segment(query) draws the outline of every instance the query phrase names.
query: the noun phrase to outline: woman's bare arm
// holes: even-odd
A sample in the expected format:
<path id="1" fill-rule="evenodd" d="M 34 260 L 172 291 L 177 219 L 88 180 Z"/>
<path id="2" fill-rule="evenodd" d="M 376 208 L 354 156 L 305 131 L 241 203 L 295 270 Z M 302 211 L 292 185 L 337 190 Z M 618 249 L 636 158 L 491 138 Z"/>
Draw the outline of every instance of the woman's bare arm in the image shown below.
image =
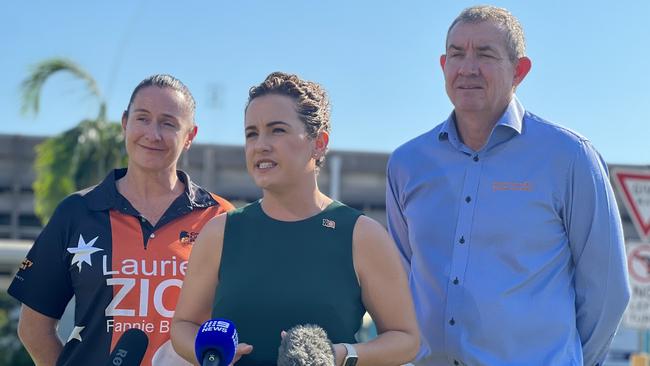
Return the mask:
<path id="1" fill-rule="evenodd" d="M 394 243 L 384 228 L 377 222 L 365 216 L 361 216 L 356 223 L 353 236 L 353 245 L 354 263 L 362 290 L 362 298 L 365 306 L 375 322 L 378 332 L 378 337 L 368 342 L 354 345 L 358 354 L 358 366 L 400 365 L 410 362 L 417 354 L 419 346 L 419 333 L 412 299 L 406 274 L 398 256 Z M 345 348 L 336 344 L 337 356 L 337 364 L 340 366 L 345 356 Z"/>

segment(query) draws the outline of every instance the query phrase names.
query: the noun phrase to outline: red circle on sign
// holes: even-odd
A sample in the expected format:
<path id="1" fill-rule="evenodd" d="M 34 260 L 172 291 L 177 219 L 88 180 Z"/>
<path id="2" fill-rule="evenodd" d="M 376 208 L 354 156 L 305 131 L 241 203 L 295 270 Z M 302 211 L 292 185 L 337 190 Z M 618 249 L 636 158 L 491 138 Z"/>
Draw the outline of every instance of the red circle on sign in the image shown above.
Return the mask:
<path id="1" fill-rule="evenodd" d="M 630 275 L 637 281 L 642 282 L 650 283 L 650 246 L 646 245 L 640 245 L 632 250 L 628 258 L 628 266 Z"/>

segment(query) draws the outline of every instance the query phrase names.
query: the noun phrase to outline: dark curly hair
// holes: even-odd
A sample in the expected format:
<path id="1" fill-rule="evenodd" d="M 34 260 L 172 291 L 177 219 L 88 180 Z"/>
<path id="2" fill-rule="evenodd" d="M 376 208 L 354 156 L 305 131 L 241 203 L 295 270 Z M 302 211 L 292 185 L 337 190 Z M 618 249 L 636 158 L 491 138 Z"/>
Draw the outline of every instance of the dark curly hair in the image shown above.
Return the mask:
<path id="1" fill-rule="evenodd" d="M 315 139 L 319 133 L 324 131 L 329 133 L 331 128 L 330 119 L 330 106 L 329 99 L 326 92 L 323 87 L 316 83 L 302 79 L 294 74 L 289 74 L 281 72 L 273 72 L 267 76 L 261 84 L 251 87 L 249 91 L 249 98 L 246 107 L 246 109 L 255 98 L 270 94 L 283 95 L 290 97 L 295 100 L 296 107 L 296 111 L 300 119 L 304 124 L 309 137 Z M 317 167 L 322 167 L 325 159 L 325 153 L 316 160 Z"/>

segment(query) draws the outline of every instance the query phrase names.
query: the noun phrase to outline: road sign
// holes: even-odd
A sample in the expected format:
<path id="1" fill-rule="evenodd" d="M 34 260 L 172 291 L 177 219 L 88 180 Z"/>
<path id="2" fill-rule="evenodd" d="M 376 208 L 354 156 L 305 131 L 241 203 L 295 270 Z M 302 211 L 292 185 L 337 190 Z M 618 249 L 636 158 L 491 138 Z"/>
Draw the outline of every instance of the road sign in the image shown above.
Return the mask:
<path id="1" fill-rule="evenodd" d="M 650 169 L 644 170 L 618 169 L 614 171 L 615 183 L 621 194 L 626 208 L 637 231 L 642 241 L 650 241 Z"/>
<path id="2" fill-rule="evenodd" d="M 628 251 L 628 268 L 630 276 L 635 281 L 643 285 L 647 284 L 650 285 L 650 245 L 637 245 Z"/>
<path id="3" fill-rule="evenodd" d="M 650 243 L 628 242 L 626 246 L 627 248 L 627 254 L 628 268 L 630 276 L 630 283 L 632 294 L 630 302 L 624 315 L 624 323 L 627 327 L 641 329 L 650 329 Z"/>

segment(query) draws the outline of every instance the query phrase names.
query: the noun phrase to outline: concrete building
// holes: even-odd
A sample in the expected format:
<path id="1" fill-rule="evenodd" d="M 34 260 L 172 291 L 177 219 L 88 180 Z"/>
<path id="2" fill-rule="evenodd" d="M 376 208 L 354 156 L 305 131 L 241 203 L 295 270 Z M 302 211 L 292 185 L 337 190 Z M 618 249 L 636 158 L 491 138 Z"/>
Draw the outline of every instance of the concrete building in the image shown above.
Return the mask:
<path id="1" fill-rule="evenodd" d="M 44 139 L 41 137 L 10 135 L 0 135 L 0 239 L 13 239 L 34 240 L 40 231 L 41 225 L 34 213 L 34 196 L 32 186 L 35 176 L 33 166 L 36 145 Z M 384 175 L 388 154 L 331 151 L 319 176 L 319 185 L 323 191 L 355 208 L 362 210 L 379 221 L 384 222 Z M 246 172 L 243 146 L 233 146 L 194 144 L 191 150 L 181 157 L 180 168 L 188 172 L 192 178 L 208 189 L 230 200 L 238 206 L 259 198 L 261 193 Z"/>

